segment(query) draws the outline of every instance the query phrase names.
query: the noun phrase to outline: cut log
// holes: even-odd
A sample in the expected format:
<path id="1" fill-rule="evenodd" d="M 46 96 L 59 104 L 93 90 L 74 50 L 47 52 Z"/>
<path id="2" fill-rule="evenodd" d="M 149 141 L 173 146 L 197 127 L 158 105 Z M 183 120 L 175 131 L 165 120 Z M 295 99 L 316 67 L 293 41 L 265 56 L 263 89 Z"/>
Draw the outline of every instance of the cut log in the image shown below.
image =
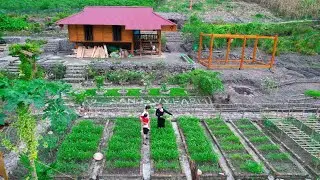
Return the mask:
<path id="1" fill-rule="evenodd" d="M 83 46 L 79 46 L 77 49 L 77 53 L 76 57 L 79 58 L 81 58 L 83 49 Z"/>
<path id="2" fill-rule="evenodd" d="M 96 53 L 97 46 L 94 46 L 93 51 L 91 55 L 91 57 L 94 57 L 95 51 Z"/>
<path id="3" fill-rule="evenodd" d="M 104 45 L 104 49 L 106 58 L 109 58 L 108 50 L 106 45 Z"/>

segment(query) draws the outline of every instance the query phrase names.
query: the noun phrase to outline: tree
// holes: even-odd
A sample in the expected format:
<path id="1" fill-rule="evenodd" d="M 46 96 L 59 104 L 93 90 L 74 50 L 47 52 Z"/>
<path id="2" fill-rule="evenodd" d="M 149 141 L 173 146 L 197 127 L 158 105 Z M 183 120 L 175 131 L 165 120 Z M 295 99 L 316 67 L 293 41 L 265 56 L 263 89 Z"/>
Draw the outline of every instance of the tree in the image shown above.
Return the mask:
<path id="1" fill-rule="evenodd" d="M 9 113 L 14 111 L 17 115 L 17 120 L 13 123 L 13 127 L 17 128 L 17 135 L 20 139 L 26 146 L 22 153 L 27 155 L 30 161 L 30 164 L 33 170 L 32 173 L 32 177 L 38 180 L 36 172 L 35 160 L 37 159 L 38 148 L 38 139 L 36 136 L 36 117 L 32 114 L 32 110 L 37 109 L 41 109 L 45 107 L 51 107 L 51 104 L 55 102 L 59 99 L 61 100 L 61 94 L 70 90 L 70 86 L 63 83 L 57 82 L 49 82 L 44 80 L 38 79 L 31 80 L 27 81 L 22 79 L 10 80 L 8 78 L 4 78 L 0 80 L 0 97 L 4 104 L 4 110 Z M 12 146 L 8 140 L 3 140 L 3 143 L 7 146 Z"/>

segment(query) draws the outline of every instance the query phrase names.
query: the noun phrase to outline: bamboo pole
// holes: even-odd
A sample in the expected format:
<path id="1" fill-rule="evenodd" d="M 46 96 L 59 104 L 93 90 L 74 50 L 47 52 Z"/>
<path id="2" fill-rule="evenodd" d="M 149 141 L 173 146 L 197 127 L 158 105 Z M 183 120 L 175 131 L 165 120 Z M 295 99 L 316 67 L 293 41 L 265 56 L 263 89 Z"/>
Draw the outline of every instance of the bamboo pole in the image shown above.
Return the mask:
<path id="1" fill-rule="evenodd" d="M 227 41 L 228 41 L 227 44 L 227 49 L 225 63 L 228 63 L 229 62 L 229 58 L 231 43 L 231 38 L 228 38 Z"/>
<path id="2" fill-rule="evenodd" d="M 244 38 L 242 49 L 241 61 L 240 62 L 240 68 L 238 69 L 242 69 L 243 67 L 244 60 L 245 54 L 245 50 L 247 38 Z"/>
<path id="3" fill-rule="evenodd" d="M 203 33 L 200 33 L 199 45 L 198 50 L 198 60 L 201 60 L 202 46 L 203 37 L 202 36 Z"/>
<path id="4" fill-rule="evenodd" d="M 255 40 L 253 54 L 252 63 L 256 62 L 256 57 L 258 45 L 259 38 L 256 38 Z"/>
<path id="5" fill-rule="evenodd" d="M 278 35 L 276 35 L 274 41 L 273 51 L 271 60 L 270 65 L 270 69 L 273 67 L 275 59 L 276 52 L 278 40 Z"/>
<path id="6" fill-rule="evenodd" d="M 213 33 L 210 39 L 210 46 L 209 51 L 210 49 L 209 56 L 209 63 L 208 61 L 209 67 L 212 63 L 213 58 L 212 55 L 213 57 L 213 52 L 214 40 L 214 36 Z"/>

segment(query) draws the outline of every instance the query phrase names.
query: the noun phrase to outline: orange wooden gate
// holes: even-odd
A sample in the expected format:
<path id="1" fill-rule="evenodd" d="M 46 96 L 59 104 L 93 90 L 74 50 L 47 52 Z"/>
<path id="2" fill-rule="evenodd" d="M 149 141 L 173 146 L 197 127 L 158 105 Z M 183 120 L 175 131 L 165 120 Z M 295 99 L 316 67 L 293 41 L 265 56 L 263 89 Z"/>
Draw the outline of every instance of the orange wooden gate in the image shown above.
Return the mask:
<path id="1" fill-rule="evenodd" d="M 248 68 L 272 68 L 274 64 L 278 40 L 278 36 L 269 36 L 247 35 L 243 35 L 221 34 L 205 34 L 201 33 L 200 35 L 198 55 L 198 62 L 210 69 L 216 69 L 220 68 L 224 69 L 229 68 L 237 68 L 241 69 Z M 270 60 L 257 60 L 257 54 L 258 44 L 260 39 L 269 39 L 273 40 L 273 46 L 272 55 Z M 213 59 L 214 41 L 217 38 L 227 38 L 227 48 L 226 52 L 225 59 Z M 242 51 L 240 59 L 230 59 L 229 56 L 231 49 L 231 44 L 234 39 L 243 39 Z M 245 51 L 248 39 L 254 39 L 254 46 L 252 55 L 252 59 L 246 60 L 245 57 Z M 203 37 L 210 37 L 209 56 L 208 58 L 202 58 L 203 42 Z"/>

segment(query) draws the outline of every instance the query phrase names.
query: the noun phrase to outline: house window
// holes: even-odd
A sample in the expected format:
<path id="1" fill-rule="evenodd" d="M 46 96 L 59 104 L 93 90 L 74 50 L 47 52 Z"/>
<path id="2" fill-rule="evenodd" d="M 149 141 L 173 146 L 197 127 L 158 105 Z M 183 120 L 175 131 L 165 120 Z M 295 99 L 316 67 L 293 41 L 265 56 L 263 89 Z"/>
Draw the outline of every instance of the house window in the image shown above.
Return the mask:
<path id="1" fill-rule="evenodd" d="M 84 26 L 85 36 L 85 41 L 92 41 L 93 39 L 93 26 L 91 25 L 86 25 Z"/>
<path id="2" fill-rule="evenodd" d="M 121 26 L 114 25 L 113 28 L 113 40 L 116 41 L 121 41 L 121 28 L 122 30 Z"/>

